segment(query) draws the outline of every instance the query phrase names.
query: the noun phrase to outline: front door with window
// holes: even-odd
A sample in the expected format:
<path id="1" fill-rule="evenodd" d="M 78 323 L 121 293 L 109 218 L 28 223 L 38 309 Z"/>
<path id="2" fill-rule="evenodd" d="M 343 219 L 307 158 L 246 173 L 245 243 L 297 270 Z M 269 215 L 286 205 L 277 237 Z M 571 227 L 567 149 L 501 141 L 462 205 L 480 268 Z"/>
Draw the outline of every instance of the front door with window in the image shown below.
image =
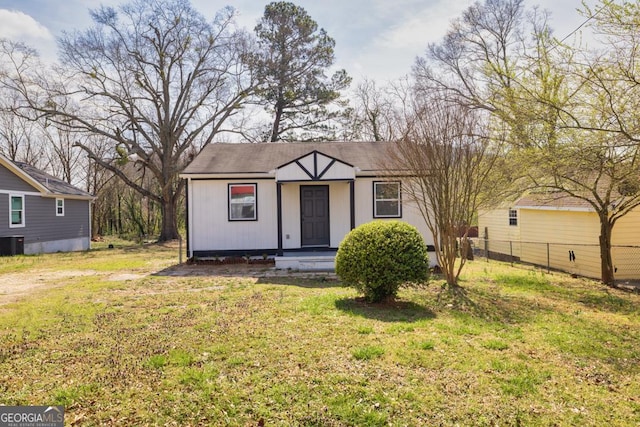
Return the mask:
<path id="1" fill-rule="evenodd" d="M 300 186 L 301 198 L 301 246 L 329 246 L 330 242 L 329 219 L 329 186 Z"/>

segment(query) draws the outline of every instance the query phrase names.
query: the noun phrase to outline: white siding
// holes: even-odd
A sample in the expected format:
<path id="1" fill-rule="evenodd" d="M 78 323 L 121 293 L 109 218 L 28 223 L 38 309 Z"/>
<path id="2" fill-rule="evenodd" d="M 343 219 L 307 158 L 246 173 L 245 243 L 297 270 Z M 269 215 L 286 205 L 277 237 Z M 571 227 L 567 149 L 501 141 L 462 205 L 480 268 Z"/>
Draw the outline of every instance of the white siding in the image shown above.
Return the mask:
<path id="1" fill-rule="evenodd" d="M 277 189 L 275 180 L 261 180 L 240 179 L 236 180 L 191 180 L 189 186 L 189 215 L 190 251 L 215 251 L 276 249 L 278 244 L 277 227 Z M 345 181 L 307 181 L 282 184 L 282 235 L 283 249 L 297 249 L 301 247 L 300 199 L 300 185 L 329 185 L 330 233 L 330 246 L 336 248 L 351 229 L 350 198 L 350 183 Z M 228 221 L 228 187 L 230 183 L 244 184 L 257 183 L 257 221 Z M 354 185 L 355 197 L 355 222 L 356 226 L 373 220 L 373 182 L 380 179 L 366 178 L 359 178 Z M 426 244 L 433 245 L 433 239 L 418 210 L 407 201 L 402 202 L 402 220 L 414 225 L 421 233 L 425 239 Z M 433 263 L 435 259 L 432 253 Z"/>
<path id="2" fill-rule="evenodd" d="M 316 171 L 316 168 L 314 166 L 315 161 L 318 161 L 318 166 L 322 162 L 322 158 L 326 156 L 322 156 L 317 153 L 312 153 L 300 159 L 298 159 L 298 162 L 308 171 L 312 172 L 312 173 Z"/>
<path id="3" fill-rule="evenodd" d="M 277 228 L 276 185 L 274 180 L 192 180 L 189 187 L 190 217 L 191 250 L 195 251 L 208 250 L 231 250 L 270 249 L 277 248 Z M 257 183 L 257 221 L 228 221 L 228 183 Z"/>
<path id="4" fill-rule="evenodd" d="M 292 163 L 288 165 L 277 170 L 277 179 L 281 181 L 301 181 L 310 179 L 308 174 L 296 163 Z"/>
<path id="5" fill-rule="evenodd" d="M 347 165 L 339 162 L 335 162 L 331 167 L 322 177 L 323 180 L 341 180 L 347 178 L 352 179 L 355 177 L 355 173 L 353 167 Z"/>
<path id="6" fill-rule="evenodd" d="M 330 234 L 331 246 L 337 248 L 346 235 L 350 230 L 351 223 L 350 208 L 350 186 L 348 182 L 333 183 L 330 187 Z"/>
<path id="7" fill-rule="evenodd" d="M 319 153 L 318 152 L 316 156 L 317 166 L 317 170 L 318 172 L 323 170 L 329 166 L 333 160 L 332 158 L 326 156 Z M 312 170 L 314 169 L 309 169 Z"/>
<path id="8" fill-rule="evenodd" d="M 300 205 L 300 183 L 286 183 L 282 185 L 282 212 L 283 234 L 283 249 L 293 249 L 300 248 L 301 244 L 301 229 L 300 220 L 301 216 Z"/>
<path id="9" fill-rule="evenodd" d="M 403 201 L 402 214 L 403 214 L 401 220 L 405 221 L 410 224 L 416 227 L 423 237 L 427 245 L 433 245 L 434 241 L 433 237 L 426 224 L 418 208 L 414 205 L 406 201 Z M 435 253 L 431 253 L 430 256 L 432 258 L 431 262 L 432 266 L 435 262 Z"/>
<path id="10" fill-rule="evenodd" d="M 360 178 L 356 181 L 355 188 L 355 218 L 356 226 L 381 218 L 374 218 L 374 205 L 373 207 L 374 196 L 373 183 L 381 181 L 379 178 Z M 404 221 L 416 227 L 422 235 L 427 245 L 433 245 L 433 237 L 419 211 L 417 207 L 405 199 L 402 199 L 402 218 L 390 218 Z"/>

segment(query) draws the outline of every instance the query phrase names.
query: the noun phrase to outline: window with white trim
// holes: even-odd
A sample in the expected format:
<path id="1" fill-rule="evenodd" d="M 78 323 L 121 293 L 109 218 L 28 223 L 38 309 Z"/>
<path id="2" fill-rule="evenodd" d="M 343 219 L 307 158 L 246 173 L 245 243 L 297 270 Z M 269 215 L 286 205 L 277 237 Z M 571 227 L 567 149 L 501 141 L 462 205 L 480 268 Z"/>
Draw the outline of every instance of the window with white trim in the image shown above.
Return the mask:
<path id="1" fill-rule="evenodd" d="M 57 198 L 56 201 L 56 216 L 64 216 L 64 199 Z"/>
<path id="2" fill-rule="evenodd" d="M 24 227 L 25 225 L 25 210 L 24 195 L 9 195 L 10 199 L 9 216 L 9 228 Z"/>
<path id="3" fill-rule="evenodd" d="M 401 207 L 401 187 L 400 182 L 374 182 L 374 218 L 398 218 L 402 216 Z"/>
<path id="4" fill-rule="evenodd" d="M 228 197 L 229 219 L 231 221 L 248 221 L 257 220 L 257 184 L 229 184 L 228 189 Z"/>
<path id="5" fill-rule="evenodd" d="M 509 216 L 509 225 L 512 226 L 517 226 L 518 224 L 518 213 L 516 209 L 509 209 L 508 218 Z"/>

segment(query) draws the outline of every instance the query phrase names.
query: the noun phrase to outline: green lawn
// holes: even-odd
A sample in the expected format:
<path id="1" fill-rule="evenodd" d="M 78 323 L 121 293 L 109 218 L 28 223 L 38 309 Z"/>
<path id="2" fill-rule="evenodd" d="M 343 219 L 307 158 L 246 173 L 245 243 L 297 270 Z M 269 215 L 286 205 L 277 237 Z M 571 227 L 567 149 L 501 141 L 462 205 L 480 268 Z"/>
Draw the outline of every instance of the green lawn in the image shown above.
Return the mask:
<path id="1" fill-rule="evenodd" d="M 86 253 L 0 258 L 0 304 L 3 277 L 28 282 L 38 281 L 40 286 L 0 307 L 0 405 L 65 405 L 66 425 L 248 425 L 352 426 L 415 425 L 532 426 L 627 426 L 640 424 L 640 295 L 613 290 L 592 281 L 516 268 L 496 262 L 474 261 L 462 281 L 467 295 L 455 299 L 441 291 L 442 281 L 434 280 L 427 288 L 401 291 L 396 305 L 374 306 L 361 303 L 354 292 L 327 278 L 272 277 L 172 276 L 154 274 L 178 262 L 176 248 L 152 246 L 96 250 Z"/>

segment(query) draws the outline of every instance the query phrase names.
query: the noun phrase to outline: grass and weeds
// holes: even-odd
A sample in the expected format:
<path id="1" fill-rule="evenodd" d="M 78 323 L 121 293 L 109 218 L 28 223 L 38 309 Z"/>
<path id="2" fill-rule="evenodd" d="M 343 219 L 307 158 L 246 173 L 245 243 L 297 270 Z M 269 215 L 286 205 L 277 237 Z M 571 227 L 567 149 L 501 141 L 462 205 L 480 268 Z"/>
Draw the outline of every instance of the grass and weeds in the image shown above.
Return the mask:
<path id="1" fill-rule="evenodd" d="M 0 258 L 0 276 L 28 282 L 36 277 L 45 284 L 12 302 L 0 305 L 0 405 L 65 405 L 67 425 L 139 425 L 324 426 L 455 425 L 624 426 L 640 424 L 640 295 L 610 289 L 592 281 L 510 267 L 496 262 L 474 261 L 464 273 L 462 293 L 448 294 L 436 278 L 427 288 L 401 290 L 396 303 L 368 304 L 333 280 L 292 277 L 209 276 L 159 274 L 177 261 L 176 249 L 154 245 L 98 249 L 86 253 Z"/>

